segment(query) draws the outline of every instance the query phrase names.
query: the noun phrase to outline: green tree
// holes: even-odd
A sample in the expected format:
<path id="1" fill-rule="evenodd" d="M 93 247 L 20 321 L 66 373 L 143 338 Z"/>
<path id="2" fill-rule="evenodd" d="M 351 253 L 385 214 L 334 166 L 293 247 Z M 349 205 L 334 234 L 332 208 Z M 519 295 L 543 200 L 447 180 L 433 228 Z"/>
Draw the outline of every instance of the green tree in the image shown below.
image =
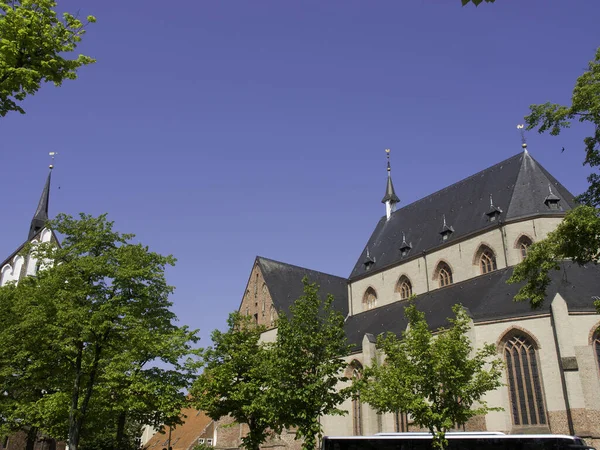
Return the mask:
<path id="1" fill-rule="evenodd" d="M 525 119 L 528 129 L 537 128 L 540 133 L 548 132 L 554 136 L 559 135 L 562 130 L 569 127 L 574 120 L 592 125 L 593 133 L 583 139 L 585 151 L 584 164 L 596 170 L 588 176 L 589 188 L 578 199 L 582 205 L 568 212 L 563 222 L 543 240 L 533 244 L 528 252 L 527 256 L 515 269 L 509 282 L 526 282 L 514 299 L 518 301 L 529 300 L 533 308 L 541 306 L 546 296 L 546 289 L 550 281 L 549 272 L 554 269 L 558 270 L 560 261 L 570 259 L 579 264 L 593 263 L 597 264 L 600 260 L 600 175 L 597 170 L 600 165 L 600 48 L 598 48 L 594 60 L 590 61 L 588 68 L 577 80 L 573 91 L 570 105 L 563 105 L 548 103 L 530 106 L 530 113 Z M 596 307 L 600 312 L 600 302 L 596 302 Z"/>
<path id="2" fill-rule="evenodd" d="M 0 288 L 0 310 L 9 317 L 0 330 L 0 391 L 8 393 L 0 397 L 5 427 L 28 425 L 59 439 L 67 439 L 71 450 L 78 450 L 81 437 L 87 433 L 84 426 L 93 412 L 96 417 L 102 417 L 103 405 L 112 404 L 112 411 L 131 410 L 137 414 L 168 413 L 179 405 L 193 366 L 180 361 L 195 355 L 191 345 L 197 341 L 196 332 L 175 325 L 176 317 L 170 308 L 169 296 L 173 288 L 166 283 L 164 272 L 166 266 L 174 264 L 174 258 L 151 252 L 144 245 L 131 243 L 132 235 L 113 232 L 113 224 L 103 215 L 96 218 L 82 214 L 79 220 L 61 214 L 47 226 L 64 236 L 61 247 L 48 242 L 24 250 L 45 263 L 35 277 L 26 277 L 17 284 Z M 172 369 L 157 368 L 157 362 L 173 365 Z M 171 376 L 178 371 L 184 371 L 184 377 Z"/>
<path id="3" fill-rule="evenodd" d="M 362 379 L 355 381 L 355 388 L 360 394 L 360 398 L 381 413 L 402 411 L 409 414 L 415 422 L 432 433 L 434 445 L 443 448 L 446 444 L 445 433 L 457 425 L 463 425 L 472 417 L 501 409 L 489 407 L 482 398 L 485 393 L 501 386 L 500 382 L 502 363 L 497 356 L 495 345 L 485 345 L 475 352 L 468 336 L 471 321 L 464 309 L 459 304 L 453 307 L 455 318 L 449 319 L 451 326 L 447 329 L 440 329 L 435 337 L 430 330 L 423 313 L 418 310 L 413 303 L 404 310 L 410 324 L 400 340 L 391 332 L 378 336 L 377 347 L 385 356 L 385 361 L 382 365 L 375 357 L 371 367 L 365 367 Z"/>
<path id="4" fill-rule="evenodd" d="M 85 33 L 85 24 L 78 17 L 65 12 L 60 20 L 55 10 L 57 3 L 53 0 L 0 0 L 0 117 L 5 116 L 9 111 L 25 112 L 19 104 L 29 95 L 36 94 L 42 83 L 51 82 L 59 87 L 65 79 L 77 79 L 77 68 L 95 62 L 91 57 L 81 55 L 69 60 L 68 55 L 74 51 Z M 87 23 L 95 22 L 94 16 L 87 16 Z"/>
<path id="5" fill-rule="evenodd" d="M 338 408 L 350 395 L 350 389 L 338 389 L 338 383 L 346 381 L 343 372 L 347 365 L 344 359 L 349 353 L 350 348 L 347 343 L 344 331 L 344 317 L 333 308 L 334 297 L 329 294 L 324 302 L 320 299 L 318 286 L 304 278 L 304 295 L 297 299 L 290 309 L 291 315 L 282 315 L 277 323 L 277 338 L 275 346 L 276 357 L 273 366 L 277 372 L 274 378 L 274 388 L 270 392 L 273 404 L 277 409 L 277 416 L 280 423 L 287 427 L 297 427 L 297 438 L 304 438 L 303 449 L 312 450 L 316 448 L 317 441 L 322 435 L 322 427 L 319 420 L 322 415 L 342 415 L 347 412 Z"/>
<path id="6" fill-rule="evenodd" d="M 245 316 L 238 313 L 231 313 L 228 319 L 228 328 L 226 332 L 216 330 L 211 334 L 213 345 L 205 350 L 203 358 L 205 363 L 204 371 L 196 380 L 191 391 L 194 406 L 203 411 L 214 420 L 230 415 L 237 423 L 248 425 L 249 433 L 242 438 L 242 446 L 248 450 L 258 450 L 260 446 L 277 426 L 273 409 L 269 402 L 269 392 L 271 388 L 272 372 L 270 365 L 272 361 L 270 346 L 260 342 L 261 335 L 265 328 L 254 323 L 249 316 Z"/>

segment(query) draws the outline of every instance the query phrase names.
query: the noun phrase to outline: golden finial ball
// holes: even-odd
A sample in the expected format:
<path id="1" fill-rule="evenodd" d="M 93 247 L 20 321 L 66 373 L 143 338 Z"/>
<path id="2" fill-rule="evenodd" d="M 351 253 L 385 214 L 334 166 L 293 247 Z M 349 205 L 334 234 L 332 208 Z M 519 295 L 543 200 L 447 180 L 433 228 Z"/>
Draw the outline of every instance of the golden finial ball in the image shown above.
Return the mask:
<path id="1" fill-rule="evenodd" d="M 523 149 L 526 149 L 527 148 L 527 144 L 525 143 L 523 143 L 522 146 Z"/>
<path id="2" fill-rule="evenodd" d="M 385 149 L 385 151 L 388 155 L 390 153 L 390 149 Z"/>
<path id="3" fill-rule="evenodd" d="M 53 164 L 50 164 L 49 167 L 49 169 L 53 169 L 54 165 L 53 167 Z"/>

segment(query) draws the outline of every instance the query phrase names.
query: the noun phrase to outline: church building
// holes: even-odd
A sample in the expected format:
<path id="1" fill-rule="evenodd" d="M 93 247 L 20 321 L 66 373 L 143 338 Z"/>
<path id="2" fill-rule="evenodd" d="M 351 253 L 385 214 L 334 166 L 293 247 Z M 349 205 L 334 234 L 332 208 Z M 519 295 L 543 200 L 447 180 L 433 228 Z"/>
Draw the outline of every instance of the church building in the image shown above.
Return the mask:
<path id="1" fill-rule="evenodd" d="M 514 268 L 526 255 L 531 244 L 546 237 L 576 205 L 573 195 L 531 156 L 523 143 L 523 151 L 497 164 L 402 208 L 397 208 L 400 201 L 393 186 L 388 152 L 387 176 L 384 197 L 385 215 L 379 220 L 347 279 L 322 273 L 261 257 L 256 257 L 239 310 L 271 329 L 265 333 L 264 340 L 275 340 L 277 313 L 289 311 L 289 307 L 302 293 L 302 277 L 318 283 L 322 294 L 334 294 L 336 307 L 345 317 L 346 334 L 355 351 L 347 358 L 349 377 L 360 377 L 363 367 L 370 364 L 376 353 L 376 335 L 390 331 L 400 335 L 407 327 L 404 308 L 409 297 L 416 294 L 416 306 L 424 312 L 432 330 L 446 325 L 454 304 L 461 303 L 472 319 L 470 338 L 476 348 L 488 343 L 494 343 L 505 363 L 502 387 L 486 395 L 487 404 L 504 410 L 471 419 L 465 430 L 501 431 L 507 433 L 549 433 L 576 434 L 598 445 L 600 437 L 600 318 L 592 304 L 600 293 L 600 269 L 594 265 L 581 266 L 565 261 L 553 272 L 545 304 L 534 311 L 527 302 L 513 302 L 519 286 L 506 284 Z M 374 433 L 414 430 L 409 417 L 396 414 L 379 414 L 358 400 L 347 400 L 342 407 L 349 412 L 346 416 L 322 417 L 322 424 L 327 435 L 369 435 Z M 235 447 L 235 442 L 219 442 L 217 427 L 217 447 Z M 289 440 L 279 442 L 280 446 L 295 446 Z"/>

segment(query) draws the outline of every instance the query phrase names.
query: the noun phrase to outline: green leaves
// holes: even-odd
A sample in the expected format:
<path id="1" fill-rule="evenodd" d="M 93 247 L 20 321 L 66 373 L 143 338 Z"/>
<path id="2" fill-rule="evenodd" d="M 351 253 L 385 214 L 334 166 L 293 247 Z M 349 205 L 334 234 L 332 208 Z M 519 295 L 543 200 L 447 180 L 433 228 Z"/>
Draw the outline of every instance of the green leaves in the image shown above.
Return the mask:
<path id="1" fill-rule="evenodd" d="M 270 346 L 260 342 L 261 334 L 266 328 L 254 324 L 249 316 L 243 316 L 238 313 L 231 313 L 228 320 L 228 329 L 225 333 L 215 329 L 212 334 L 213 346 L 206 349 L 203 355 L 205 365 L 203 373 L 198 377 L 191 391 L 195 407 L 206 412 L 208 416 L 215 420 L 228 415 L 234 418 L 239 423 L 248 424 L 249 432 L 242 440 L 243 447 L 249 450 L 257 450 L 277 426 L 274 414 L 269 399 L 273 373 L 272 368 L 273 359 Z"/>
<path id="2" fill-rule="evenodd" d="M 304 438 L 303 449 L 314 449 L 316 445 L 316 438 L 321 436 L 322 429 L 319 419 L 322 415 L 344 415 L 346 411 L 338 409 L 339 405 L 349 397 L 350 393 L 348 389 L 337 390 L 337 384 L 346 380 L 342 373 L 346 365 L 344 358 L 350 351 L 344 332 L 344 317 L 333 308 L 333 298 L 330 294 L 324 303 L 319 296 L 319 287 L 304 278 L 304 295 L 298 299 L 290 309 L 291 313 L 290 317 L 283 315 L 278 322 L 278 331 L 275 349 L 276 354 L 274 399 L 278 408 L 278 416 L 284 427 L 297 427 L 297 438 Z"/>
<path id="3" fill-rule="evenodd" d="M 489 407 L 482 399 L 486 392 L 493 390 L 501 385 L 500 379 L 502 364 L 493 345 L 485 345 L 476 351 L 472 346 L 469 338 L 470 320 L 465 310 L 459 304 L 453 307 L 455 318 L 449 320 L 451 324 L 450 329 L 440 329 L 435 336 L 430 331 L 423 313 L 417 310 L 413 303 L 404 310 L 410 325 L 399 340 L 393 333 L 378 336 L 377 347 L 382 354 L 383 363 L 375 357 L 371 367 L 365 367 L 362 379 L 355 381 L 355 390 L 360 393 L 360 400 L 369 404 L 379 412 L 404 412 L 409 414 L 415 423 L 429 430 L 434 436 L 434 444 L 439 447 L 445 446 L 445 431 L 467 422 L 470 418 L 499 408 Z"/>
<path id="4" fill-rule="evenodd" d="M 296 438 L 304 438 L 303 448 L 313 450 L 322 431 L 319 419 L 324 414 L 345 414 L 338 407 L 350 394 L 349 389 L 337 391 L 337 384 L 345 379 L 342 374 L 346 364 L 343 358 L 349 351 L 343 328 L 344 318 L 332 308 L 333 297 L 329 296 L 324 303 L 318 295 L 318 287 L 304 279 L 304 295 L 297 300 L 291 308 L 291 316 L 282 316 L 278 322 L 277 339 L 274 344 L 261 343 L 261 335 L 266 329 L 253 323 L 251 317 L 234 313 L 229 315 L 227 332 L 216 330 L 212 333 L 213 346 L 204 351 L 205 369 L 193 386 L 194 405 L 216 420 L 229 414 L 236 422 L 248 424 L 249 433 L 241 440 L 245 449 L 256 450 L 273 432 L 278 433 L 285 427 L 296 427 Z"/>
<path id="5" fill-rule="evenodd" d="M 150 252 L 147 247 L 129 242 L 133 235 L 117 233 L 105 215 L 97 217 L 81 214 L 78 220 L 62 214 L 47 225 L 64 237 L 62 247 L 50 242 L 26 247 L 23 253 L 49 263 L 36 276 L 22 279 L 19 284 L 0 288 L 0 309 L 8 319 L 0 334 L 0 391 L 11 392 L 10 399 L 0 396 L 0 407 L 4 401 L 10 413 L 3 416 L 9 429 L 29 424 L 58 439 L 69 439 L 69 447 L 76 450 L 80 439 L 93 440 L 95 432 L 106 429 L 116 430 L 116 417 L 126 412 L 130 422 L 160 424 L 177 417 L 186 400 L 183 390 L 190 385 L 198 368 L 194 344 L 198 341 L 197 332 L 174 324 L 176 317 L 170 309 L 169 293 L 174 289 L 165 282 L 164 269 L 175 262 L 173 258 Z M 84 427 L 90 419 L 96 426 Z"/>
<path id="6" fill-rule="evenodd" d="M 57 2 L 52 0 L 2 0 L 0 4 L 0 117 L 12 111 L 25 112 L 20 103 L 29 95 L 36 94 L 42 83 L 51 82 L 59 87 L 65 79 L 77 79 L 77 68 L 96 62 L 93 58 L 81 54 L 72 60 L 65 57 L 74 51 L 85 33 L 85 24 L 75 16 L 65 13 L 61 21 L 57 16 L 55 9 Z M 87 16 L 87 23 L 93 23 L 97 20 L 92 16 Z"/>
<path id="7" fill-rule="evenodd" d="M 525 282 L 515 297 L 516 301 L 530 300 L 532 307 L 536 308 L 542 305 L 546 295 L 546 290 L 550 282 L 549 271 L 559 268 L 559 261 L 570 259 L 579 264 L 599 262 L 600 235 L 600 174 L 592 173 L 588 176 L 589 188 L 577 198 L 583 205 L 567 213 L 563 222 L 543 240 L 533 244 L 526 257 L 515 269 L 509 283 Z M 600 48 L 598 48 L 594 60 L 590 61 L 587 69 L 576 81 L 569 106 L 548 103 L 530 106 L 530 114 L 524 118 L 529 129 L 537 128 L 540 133 L 548 132 L 555 137 L 565 128 L 569 128 L 573 120 L 592 125 L 593 133 L 583 139 L 585 154 L 584 164 L 594 168 L 600 167 Z"/>

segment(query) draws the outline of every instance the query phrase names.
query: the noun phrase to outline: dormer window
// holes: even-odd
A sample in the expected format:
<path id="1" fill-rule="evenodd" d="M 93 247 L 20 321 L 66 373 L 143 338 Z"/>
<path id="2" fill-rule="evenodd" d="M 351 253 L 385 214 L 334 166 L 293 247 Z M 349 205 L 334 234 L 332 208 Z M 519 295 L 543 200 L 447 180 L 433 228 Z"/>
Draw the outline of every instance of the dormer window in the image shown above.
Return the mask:
<path id="1" fill-rule="evenodd" d="M 549 191 L 549 195 L 545 197 L 544 203 L 549 209 L 554 210 L 558 210 L 559 208 L 559 203 L 561 199 L 555 194 L 552 191 L 551 185 L 548 186 Z"/>
<path id="2" fill-rule="evenodd" d="M 490 222 L 493 222 L 497 220 L 500 215 L 501 215 L 502 211 L 499 207 L 495 206 L 493 203 L 492 195 L 490 193 L 490 206 L 488 212 L 485 213 L 488 217 Z"/>
<path id="3" fill-rule="evenodd" d="M 369 249 L 367 246 L 366 252 L 366 256 L 363 262 L 366 271 L 369 271 L 373 265 L 374 265 L 375 261 L 374 259 L 370 257 L 369 250 Z"/>
<path id="4" fill-rule="evenodd" d="M 453 227 L 448 225 L 447 226 L 445 215 L 443 215 L 443 226 L 441 231 L 440 232 L 443 241 L 446 241 L 454 231 Z"/>
<path id="5" fill-rule="evenodd" d="M 412 248 L 412 244 L 406 242 L 405 234 L 403 232 L 403 239 L 402 243 L 400 247 L 401 256 L 403 257 L 407 256 L 409 252 Z"/>

